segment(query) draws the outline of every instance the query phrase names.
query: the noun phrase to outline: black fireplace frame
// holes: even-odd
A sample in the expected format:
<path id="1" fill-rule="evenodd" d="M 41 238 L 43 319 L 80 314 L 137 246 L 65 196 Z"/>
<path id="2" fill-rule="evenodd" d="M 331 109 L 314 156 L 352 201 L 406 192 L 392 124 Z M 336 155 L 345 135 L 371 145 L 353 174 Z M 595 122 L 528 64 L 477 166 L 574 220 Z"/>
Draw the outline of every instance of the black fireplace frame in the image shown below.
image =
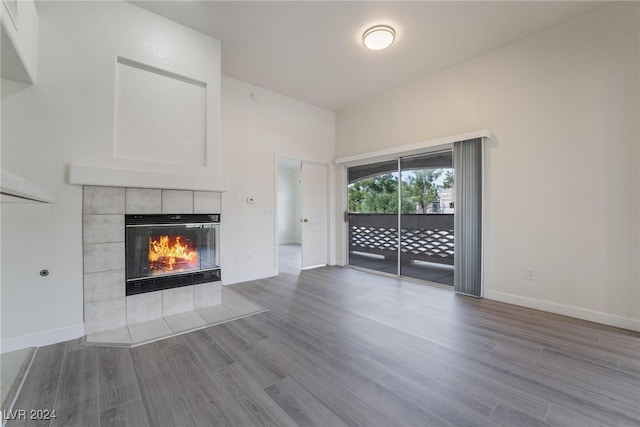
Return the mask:
<path id="1" fill-rule="evenodd" d="M 125 278 L 126 282 L 125 295 L 130 296 L 150 292 L 218 281 L 221 281 L 221 270 L 219 265 L 214 268 L 179 273 L 161 276 L 151 276 L 142 278 L 128 279 L 129 275 L 128 262 L 125 262 Z M 207 224 L 220 225 L 220 214 L 134 214 L 125 216 L 125 258 L 129 247 L 127 228 L 149 225 L 160 225 Z M 219 245 L 219 238 L 216 238 L 216 246 Z M 215 248 L 219 255 L 219 247 Z M 215 228 L 217 234 L 220 228 Z"/>

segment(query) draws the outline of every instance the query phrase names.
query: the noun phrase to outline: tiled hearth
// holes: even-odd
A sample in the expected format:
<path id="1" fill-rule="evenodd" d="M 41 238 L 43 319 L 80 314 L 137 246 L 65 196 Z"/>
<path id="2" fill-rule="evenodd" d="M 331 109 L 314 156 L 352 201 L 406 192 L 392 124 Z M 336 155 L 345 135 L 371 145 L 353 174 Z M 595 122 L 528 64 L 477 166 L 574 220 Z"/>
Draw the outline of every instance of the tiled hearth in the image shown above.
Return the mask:
<path id="1" fill-rule="evenodd" d="M 195 213 L 221 213 L 221 193 L 213 192 L 85 186 L 83 192 L 84 293 L 85 334 L 99 341 L 112 340 L 119 336 L 117 343 L 136 343 L 157 337 L 161 328 L 165 336 L 219 322 L 225 317 L 232 318 L 247 315 L 246 304 L 239 300 L 240 296 L 227 289 L 224 295 L 220 281 L 128 296 L 125 296 L 125 267 L 124 214 Z M 251 311 L 262 311 L 262 307 L 256 306 Z M 237 312 L 232 308 L 246 306 Z M 228 307 L 223 304 L 223 299 L 227 299 Z"/>
<path id="2" fill-rule="evenodd" d="M 92 334 L 88 334 L 83 340 L 83 344 L 88 346 L 95 345 L 101 345 L 127 347 L 143 344 L 229 321 L 266 311 L 265 309 L 226 287 L 222 287 L 221 294 L 221 303 L 200 309 L 166 316 L 161 318 L 143 322 L 130 324 L 126 326 Z"/>

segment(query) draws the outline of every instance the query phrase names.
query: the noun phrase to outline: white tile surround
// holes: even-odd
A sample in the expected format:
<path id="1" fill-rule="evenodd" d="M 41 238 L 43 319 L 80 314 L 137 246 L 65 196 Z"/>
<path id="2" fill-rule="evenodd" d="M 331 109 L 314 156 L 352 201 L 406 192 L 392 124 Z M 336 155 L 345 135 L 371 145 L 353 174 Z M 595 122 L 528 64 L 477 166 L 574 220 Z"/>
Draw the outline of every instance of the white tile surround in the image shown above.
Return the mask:
<path id="1" fill-rule="evenodd" d="M 194 196 L 193 191 L 173 190 L 162 190 L 161 199 L 162 213 L 170 214 L 179 213 L 194 213 Z"/>
<path id="2" fill-rule="evenodd" d="M 153 292 L 125 297 L 125 271 L 124 214 L 185 213 L 220 213 L 221 199 L 219 192 L 83 186 L 84 303 L 85 323 L 85 334 L 94 334 L 106 331 L 118 330 L 126 326 L 158 320 L 166 316 L 173 316 L 221 304 L 221 282 L 217 282 Z M 176 325 L 189 325 L 188 316 L 171 320 Z M 137 335 L 144 336 L 148 331 L 143 327 L 135 329 Z"/>

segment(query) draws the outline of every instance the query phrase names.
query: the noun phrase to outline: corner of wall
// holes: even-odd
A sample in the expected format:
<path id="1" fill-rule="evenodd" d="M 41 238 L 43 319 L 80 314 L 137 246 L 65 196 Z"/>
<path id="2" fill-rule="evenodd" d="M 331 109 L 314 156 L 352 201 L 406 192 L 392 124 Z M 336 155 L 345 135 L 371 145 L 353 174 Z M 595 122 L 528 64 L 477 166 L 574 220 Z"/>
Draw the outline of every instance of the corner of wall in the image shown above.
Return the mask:
<path id="1" fill-rule="evenodd" d="M 19 350 L 31 347 L 39 347 L 79 338 L 85 335 L 84 323 L 80 323 L 62 328 L 45 331 L 32 334 L 4 339 L 0 342 L 0 353 L 5 353 Z"/>

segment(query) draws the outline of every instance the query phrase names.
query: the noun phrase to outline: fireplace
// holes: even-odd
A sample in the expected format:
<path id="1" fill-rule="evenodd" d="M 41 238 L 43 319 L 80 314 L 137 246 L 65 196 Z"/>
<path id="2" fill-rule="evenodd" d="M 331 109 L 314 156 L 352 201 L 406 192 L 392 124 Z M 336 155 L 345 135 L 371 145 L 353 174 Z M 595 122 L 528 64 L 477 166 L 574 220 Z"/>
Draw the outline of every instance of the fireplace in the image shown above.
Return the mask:
<path id="1" fill-rule="evenodd" d="M 126 296 L 167 289 L 221 280 L 219 261 L 219 232 L 220 214 L 152 214 L 150 215 L 125 215 Z"/>

